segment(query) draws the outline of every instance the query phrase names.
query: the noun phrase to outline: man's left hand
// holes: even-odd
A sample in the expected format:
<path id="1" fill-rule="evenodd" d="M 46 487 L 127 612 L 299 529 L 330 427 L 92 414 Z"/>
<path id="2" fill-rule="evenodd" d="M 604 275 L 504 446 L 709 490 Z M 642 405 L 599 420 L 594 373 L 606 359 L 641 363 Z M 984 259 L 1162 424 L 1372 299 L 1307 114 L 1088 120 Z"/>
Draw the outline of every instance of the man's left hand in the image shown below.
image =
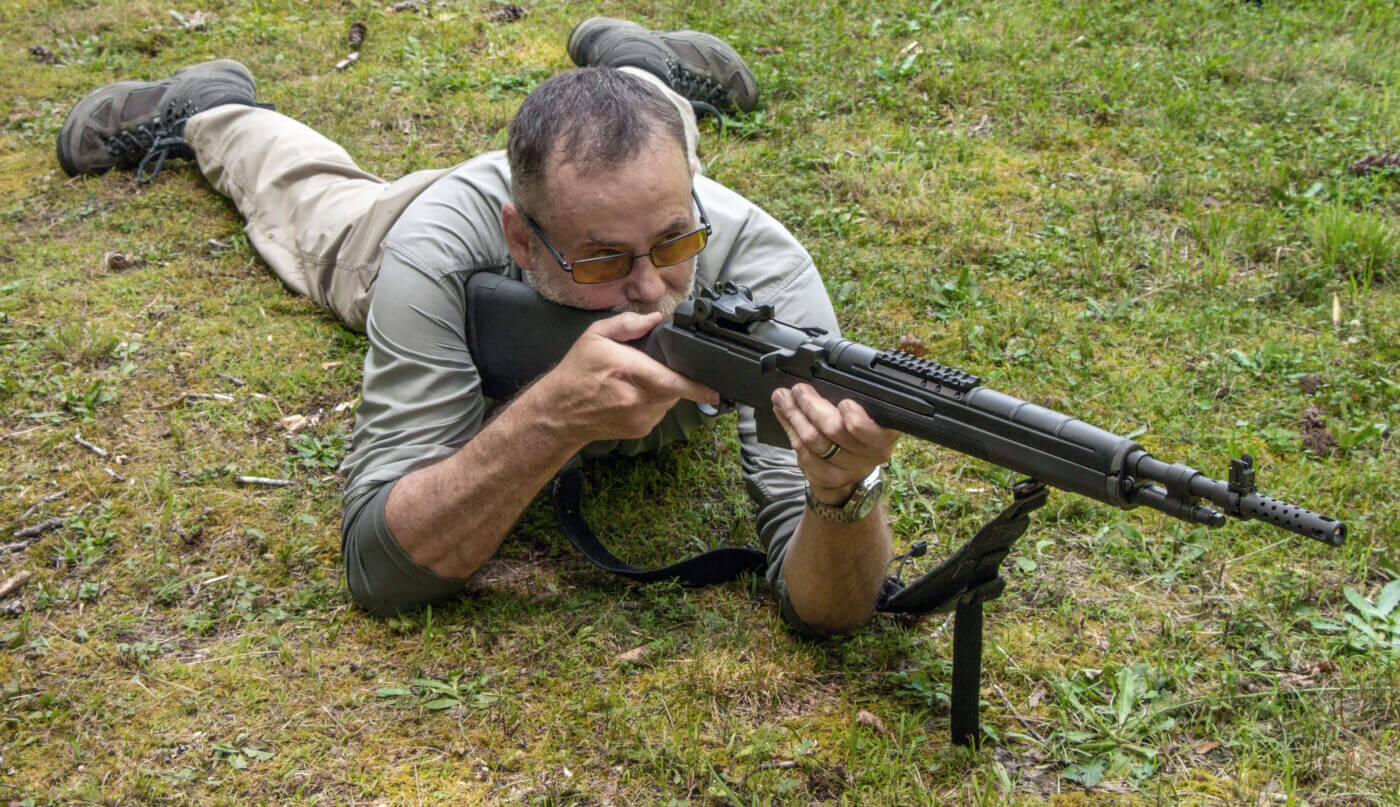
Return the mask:
<path id="1" fill-rule="evenodd" d="M 826 505 L 841 506 L 849 499 L 855 486 L 878 466 L 888 462 L 900 434 L 875 423 L 860 405 L 848 399 L 835 406 L 823 398 L 809 384 L 798 384 L 790 389 L 776 389 L 772 396 L 774 411 L 797 455 L 799 465 L 811 486 L 814 498 Z"/>

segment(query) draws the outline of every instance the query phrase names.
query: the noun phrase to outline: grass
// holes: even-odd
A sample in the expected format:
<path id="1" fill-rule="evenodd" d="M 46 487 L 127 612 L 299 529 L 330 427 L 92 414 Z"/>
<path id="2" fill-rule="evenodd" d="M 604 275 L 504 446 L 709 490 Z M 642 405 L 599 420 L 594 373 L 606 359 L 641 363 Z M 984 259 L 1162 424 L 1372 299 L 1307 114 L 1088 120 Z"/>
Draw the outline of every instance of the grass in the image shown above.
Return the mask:
<path id="1" fill-rule="evenodd" d="M 0 564 L 32 575 L 0 621 L 0 789 L 17 803 L 514 803 L 559 804 L 1273 803 L 1400 804 L 1400 656 L 1394 648 L 1400 351 L 1396 232 L 1400 190 L 1394 171 L 1353 176 L 1350 162 L 1397 148 L 1400 11 L 1383 3 L 934 2 L 533 4 L 517 23 L 489 22 L 490 4 L 446 0 L 406 14 L 365 2 L 203 2 L 204 30 L 184 30 L 163 4 L 0 0 L 0 465 L 0 520 L 12 531 L 58 516 L 68 520 Z M 783 630 L 769 594 L 752 579 L 709 590 L 625 587 L 574 555 L 539 501 L 463 599 L 397 620 L 377 621 L 352 605 L 339 572 L 339 474 L 366 344 L 278 285 L 242 237 L 237 213 L 190 167 L 173 166 L 144 188 L 126 174 L 68 180 L 51 151 L 67 108 L 92 87 L 123 78 L 157 78 L 188 62 L 228 55 L 251 66 L 265 100 L 341 142 L 367 169 L 390 178 L 502 146 L 509 115 L 535 82 L 569 66 L 562 40 L 573 22 L 595 12 L 721 33 L 749 58 L 765 96 L 759 111 L 701 131 L 706 170 L 787 222 L 817 259 L 849 336 L 883 346 L 907 336 L 994 386 L 1137 438 L 1161 456 L 1222 474 L 1231 456 L 1256 455 L 1263 489 L 1349 521 L 1350 542 L 1337 552 L 1250 524 L 1208 532 L 1054 493 L 1007 565 L 1008 593 L 989 608 L 981 752 L 947 745 L 950 627 L 941 617 L 909 628 L 882 618 L 845 642 L 806 644 Z M 704 544 L 755 541 L 729 423 L 658 457 L 604 463 L 593 473 L 587 506 L 620 552 L 637 563 L 671 560 Z M 906 441 L 891 473 L 890 509 L 900 544 L 929 540 L 932 561 L 962 542 L 1006 498 L 1004 474 L 977 461 Z M 1306 451 L 1301 413 L 1319 410 L 1336 451 Z M 336 72 L 353 21 L 370 30 L 359 64 Z M 285 490 L 238 486 L 238 474 L 293 479 Z M 279 423 L 295 413 L 317 424 L 293 437 Z M 36 61 L 30 46 L 50 47 L 59 64 Z M 114 270 L 108 251 L 139 259 Z"/>

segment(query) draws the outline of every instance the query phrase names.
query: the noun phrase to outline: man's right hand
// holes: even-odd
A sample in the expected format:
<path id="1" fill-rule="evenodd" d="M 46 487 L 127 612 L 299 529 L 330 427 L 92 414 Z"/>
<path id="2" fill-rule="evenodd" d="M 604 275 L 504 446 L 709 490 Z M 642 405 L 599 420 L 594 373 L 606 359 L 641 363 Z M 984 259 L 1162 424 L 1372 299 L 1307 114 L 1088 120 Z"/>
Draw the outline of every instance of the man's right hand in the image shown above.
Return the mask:
<path id="1" fill-rule="evenodd" d="M 542 420 L 585 443 L 603 440 L 643 438 L 680 399 L 719 405 L 718 393 L 670 369 L 635 348 L 620 343 L 641 339 L 664 320 L 661 314 L 624 313 L 592 324 L 557 365 L 524 394 L 532 399 Z"/>

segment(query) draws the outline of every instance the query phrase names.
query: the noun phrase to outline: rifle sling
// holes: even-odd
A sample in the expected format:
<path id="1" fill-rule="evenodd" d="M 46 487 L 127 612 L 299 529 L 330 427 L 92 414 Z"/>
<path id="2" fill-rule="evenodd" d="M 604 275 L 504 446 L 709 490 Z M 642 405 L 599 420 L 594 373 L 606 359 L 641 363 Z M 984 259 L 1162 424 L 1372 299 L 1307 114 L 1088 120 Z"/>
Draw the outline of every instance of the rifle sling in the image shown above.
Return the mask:
<path id="1" fill-rule="evenodd" d="M 950 611 L 974 594 L 979 602 L 994 598 L 1005 584 L 996 574 L 1012 545 L 1027 530 L 1029 514 L 1044 503 L 1047 493 L 1043 485 L 1028 481 L 1014 487 L 1015 500 L 943 563 L 906 586 L 891 576 L 877 596 L 876 610 L 894 613 L 937 613 Z M 668 566 L 654 569 L 642 569 L 619 559 L 604 546 L 582 516 L 580 502 L 584 478 L 581 466 L 575 465 L 558 473 L 551 490 L 554 508 L 563 531 L 575 548 L 598 567 L 627 579 L 643 583 L 674 580 L 691 587 L 725 583 L 749 571 L 762 574 L 766 566 L 766 553 L 748 547 L 724 547 L 704 552 Z"/>
<path id="2" fill-rule="evenodd" d="M 938 613 L 956 609 L 954 621 L 953 658 L 950 699 L 950 732 L 953 743 L 972 747 L 980 744 L 979 711 L 983 629 L 983 603 L 1000 595 L 1006 586 L 998 571 L 1014 542 L 1022 536 L 1029 525 L 1029 514 L 1044 504 L 1048 493 L 1043 483 L 1025 479 L 1013 486 L 1014 500 L 943 563 L 906 586 L 895 577 L 888 577 L 877 597 L 876 610 L 897 613 Z M 555 510 L 565 535 L 581 553 L 598 567 L 635 582 L 678 581 L 691 587 L 727 582 L 749 571 L 763 573 L 767 554 L 748 547 L 725 547 L 705 552 L 665 567 L 647 570 L 624 563 L 603 546 L 581 515 L 580 500 L 583 484 L 582 467 L 574 464 L 558 474 L 551 489 Z"/>
<path id="3" fill-rule="evenodd" d="M 674 580 L 688 586 L 703 586 L 729 581 L 749 571 L 761 573 L 766 564 L 766 554 L 758 550 L 745 547 L 724 547 L 699 554 L 668 566 L 648 570 L 630 565 L 613 555 L 598 539 L 582 516 L 580 505 L 583 477 L 582 468 L 575 466 L 561 472 L 554 480 L 552 495 L 555 511 L 563 531 L 575 548 L 597 566 L 624 578 L 643 583 Z"/>

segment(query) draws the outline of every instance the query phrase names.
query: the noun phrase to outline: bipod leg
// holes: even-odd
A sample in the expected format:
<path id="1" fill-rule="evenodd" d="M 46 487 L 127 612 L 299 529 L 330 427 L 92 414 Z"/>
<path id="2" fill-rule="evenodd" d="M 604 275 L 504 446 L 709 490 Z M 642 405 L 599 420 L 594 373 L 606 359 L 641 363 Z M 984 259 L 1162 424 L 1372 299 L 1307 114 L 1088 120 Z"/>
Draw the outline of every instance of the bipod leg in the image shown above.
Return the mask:
<path id="1" fill-rule="evenodd" d="M 1014 500 L 938 567 L 905 586 L 897 576 L 889 578 L 877 599 L 877 610 L 893 613 L 944 613 L 954 608 L 953 666 L 950 699 L 950 730 L 953 744 L 976 747 L 980 744 L 979 712 L 981 667 L 983 651 L 983 603 L 1000 595 L 1005 587 L 1005 580 L 999 576 L 999 569 L 1013 545 L 1026 531 L 1031 513 L 1044 504 L 1047 494 L 1046 486 L 1033 480 L 1022 480 L 1013 486 Z M 922 554 L 918 545 L 907 557 Z"/>
<path id="2" fill-rule="evenodd" d="M 977 748 L 980 744 L 979 707 L 980 703 L 980 680 L 983 645 L 983 602 L 975 597 L 958 605 L 954 616 L 953 661 L 950 704 L 950 728 L 952 742 L 956 745 Z"/>

